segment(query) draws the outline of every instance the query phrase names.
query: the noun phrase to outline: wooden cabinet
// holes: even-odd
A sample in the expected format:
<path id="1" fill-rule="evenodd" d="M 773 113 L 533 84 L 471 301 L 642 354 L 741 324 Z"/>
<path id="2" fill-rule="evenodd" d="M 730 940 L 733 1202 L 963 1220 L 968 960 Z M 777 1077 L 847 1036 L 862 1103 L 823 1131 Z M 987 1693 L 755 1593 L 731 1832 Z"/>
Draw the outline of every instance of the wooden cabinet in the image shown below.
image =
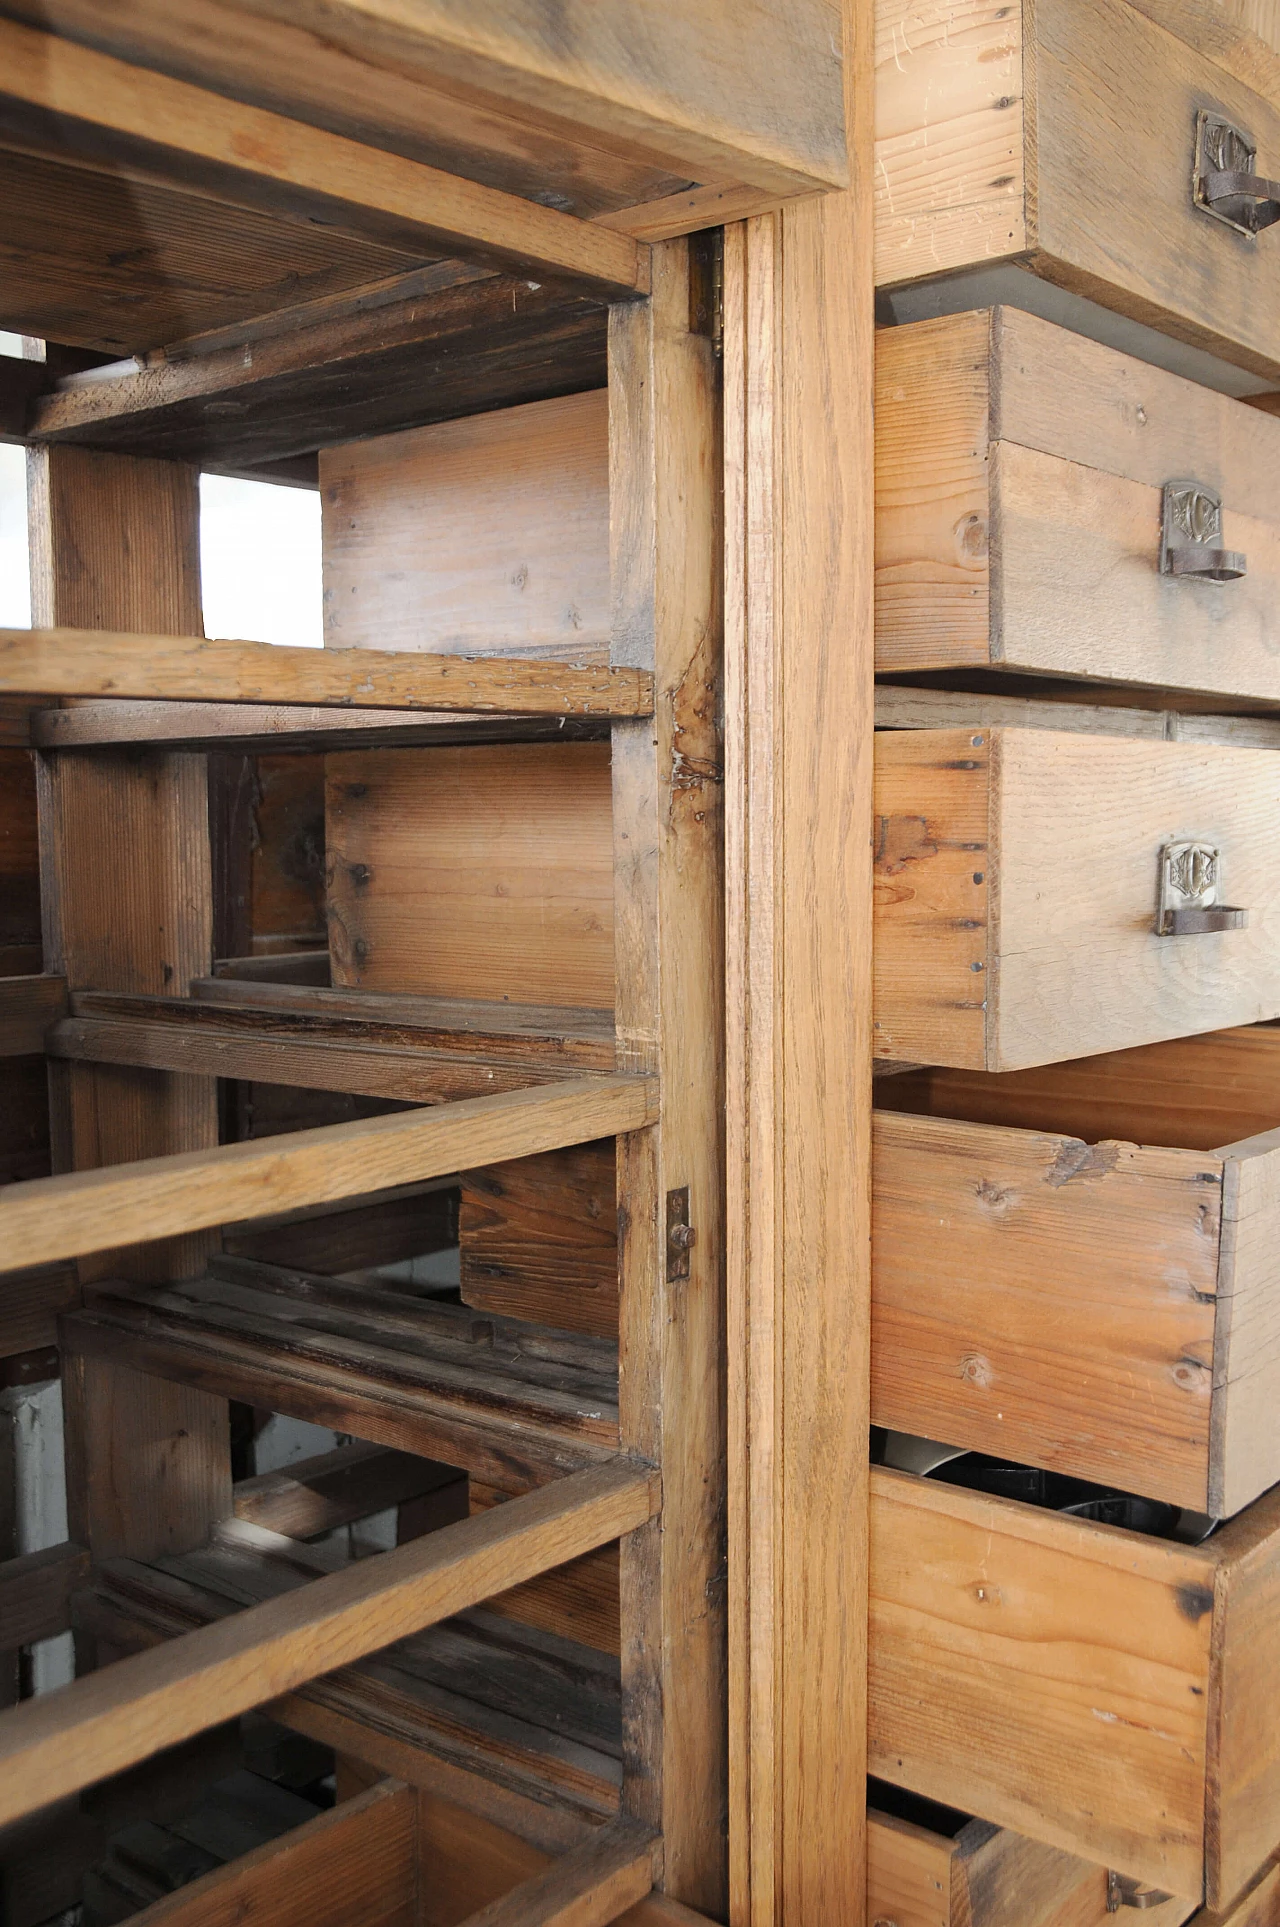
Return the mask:
<path id="1" fill-rule="evenodd" d="M 1203 1545 L 1175 1543 L 892 1471 L 873 1470 L 871 1528 L 870 1761 L 875 1774 L 1180 1896 L 1223 1907 L 1245 1886 L 1280 1840 L 1280 1733 L 1274 1720 L 1276 1667 L 1280 1657 L 1280 1491 L 1273 1491 Z"/>
<path id="2" fill-rule="evenodd" d="M 1280 106 L 1124 0 L 1018 0 L 1012 5 L 879 0 L 877 65 L 877 282 L 890 287 L 969 266 L 1016 260 L 1045 278 L 1258 373 L 1260 388 L 1280 376 L 1280 232 L 1246 233 L 1197 203 L 1194 186 L 1201 115 L 1211 143 L 1223 122 L 1244 136 L 1236 158 L 1260 176 L 1280 177 Z"/>
<path id="3" fill-rule="evenodd" d="M 1077 677 L 1280 701 L 1280 420 L 1017 310 L 997 308 L 882 330 L 877 337 L 876 657 L 882 673 L 974 668 Z"/>
<path id="4" fill-rule="evenodd" d="M 1219 1517 L 1235 1513 L 1280 1479 L 1280 1323 L 1274 1310 L 1280 1270 L 1280 1030 L 1259 1027 L 1172 1042 L 1011 1076 L 926 1071 L 880 1081 L 874 1152 L 873 1419 L 883 1425 L 1111 1485 Z"/>
<path id="5" fill-rule="evenodd" d="M 1280 760 L 1269 750 L 1004 728 L 882 731 L 876 738 L 874 1047 L 879 1058 L 997 1072 L 1268 1019 L 1280 1015 L 1280 867 Z M 1214 916 L 1180 893 L 1199 878 L 1217 901 Z M 1210 928 L 1228 908 L 1244 911 L 1233 928 Z"/>

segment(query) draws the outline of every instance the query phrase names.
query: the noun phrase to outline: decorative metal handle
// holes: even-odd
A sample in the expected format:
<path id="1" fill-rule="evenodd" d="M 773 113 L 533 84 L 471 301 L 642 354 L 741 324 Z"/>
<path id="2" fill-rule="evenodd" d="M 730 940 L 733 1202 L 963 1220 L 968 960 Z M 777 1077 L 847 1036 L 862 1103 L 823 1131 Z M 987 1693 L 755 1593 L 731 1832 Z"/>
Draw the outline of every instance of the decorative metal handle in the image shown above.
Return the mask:
<path id="1" fill-rule="evenodd" d="M 1216 491 L 1197 481 L 1176 480 L 1166 484 L 1163 491 L 1160 573 L 1194 577 L 1219 584 L 1243 578 L 1248 571 L 1245 554 L 1222 547 L 1222 498 Z"/>
<path id="2" fill-rule="evenodd" d="M 1192 188 L 1194 204 L 1207 214 L 1253 240 L 1264 229 L 1280 221 L 1280 184 L 1257 174 L 1257 144 L 1248 133 L 1219 114 L 1202 109 L 1197 113 L 1195 157 Z"/>
<path id="3" fill-rule="evenodd" d="M 1222 864 L 1220 849 L 1205 842 L 1190 839 L 1166 844 L 1160 854 L 1159 884 L 1156 933 L 1161 936 L 1181 936 L 1216 932 L 1247 927 L 1248 911 L 1218 902 Z"/>

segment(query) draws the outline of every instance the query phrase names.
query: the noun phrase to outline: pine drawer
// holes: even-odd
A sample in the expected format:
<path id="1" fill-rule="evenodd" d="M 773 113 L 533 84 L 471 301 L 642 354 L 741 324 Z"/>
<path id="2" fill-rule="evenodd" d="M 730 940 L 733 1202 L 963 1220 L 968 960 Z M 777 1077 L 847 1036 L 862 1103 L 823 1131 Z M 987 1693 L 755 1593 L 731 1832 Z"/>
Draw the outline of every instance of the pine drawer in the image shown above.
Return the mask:
<path id="1" fill-rule="evenodd" d="M 959 667 L 1076 677 L 1280 701 L 1280 419 L 1015 309 L 996 308 L 881 330 L 876 339 L 876 664 L 886 674 Z M 1243 558 L 1244 575 L 1218 582 L 1220 552 Z M 1162 539 L 1167 505 L 1172 542 Z"/>
<path id="2" fill-rule="evenodd" d="M 875 747 L 875 1052 L 885 1060 L 1002 1072 L 1280 1016 L 1280 758 L 1272 750 L 998 727 L 880 731 Z M 1161 865 L 1190 881 L 1216 851 L 1219 909 L 1243 907 L 1246 926 L 1159 936 Z M 1216 921 L 1179 896 L 1181 922 Z"/>
<path id="3" fill-rule="evenodd" d="M 967 267 L 1015 261 L 1047 279 L 1258 373 L 1260 388 L 1280 378 L 1280 226 L 1249 235 L 1196 203 L 1194 192 L 1200 114 L 1238 129 L 1256 148 L 1255 174 L 1280 177 L 1280 92 L 1260 92 L 1126 0 L 879 0 L 877 12 L 876 275 L 879 286 L 893 287 Z M 1149 9 L 1192 32 L 1167 0 Z"/>
<path id="4" fill-rule="evenodd" d="M 1098 1863 L 1171 1894 L 1221 1908 L 1247 1885 L 1280 1841 L 1280 1723 L 1275 1718 L 1277 1670 L 1280 1666 L 1280 1491 L 1273 1491 L 1202 1546 L 1187 1546 L 876 1467 L 871 1476 L 869 1770 L 884 1779 Z"/>
<path id="5" fill-rule="evenodd" d="M 1231 1516 L 1280 1480 L 1280 1029 L 1265 1027 L 1192 1038 L 1007 1076 L 929 1070 L 879 1080 L 874 1125 L 872 1415 L 877 1424 L 1104 1484 L 1218 1517 Z"/>
<path id="6" fill-rule="evenodd" d="M 1107 1870 L 988 1823 L 931 1807 L 928 1802 L 907 1802 L 924 1810 L 922 1821 L 868 1807 L 868 1927 L 1106 1927 L 1125 1902 L 1126 1889 Z M 1153 1906 L 1149 1889 L 1127 1894 L 1127 1905 L 1141 1905 L 1152 1927 L 1182 1927 L 1196 1903 L 1172 1898 Z"/>

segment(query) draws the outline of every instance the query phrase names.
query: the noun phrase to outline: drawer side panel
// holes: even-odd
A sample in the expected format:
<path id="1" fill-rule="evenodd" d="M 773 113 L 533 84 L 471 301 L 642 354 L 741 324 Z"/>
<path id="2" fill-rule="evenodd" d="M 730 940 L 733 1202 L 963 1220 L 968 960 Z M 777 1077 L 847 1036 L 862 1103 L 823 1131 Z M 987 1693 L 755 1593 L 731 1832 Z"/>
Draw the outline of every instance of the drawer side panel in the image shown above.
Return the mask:
<path id="1" fill-rule="evenodd" d="M 1221 1182 L 1212 1160 L 1191 1151 L 1166 1151 L 878 1112 L 874 1131 L 872 1417 L 879 1424 L 1114 1485 L 1199 1510 L 1206 1510 Z"/>
<path id="2" fill-rule="evenodd" d="M 1201 1890 L 1212 1567 L 1202 1553 L 877 1471 L 871 1483 L 870 1769 L 880 1776 L 1189 1898 Z"/>
<path id="3" fill-rule="evenodd" d="M 1206 1900 L 1211 1907 L 1225 1908 L 1244 1890 L 1264 1861 L 1280 1847 L 1280 1725 L 1275 1718 L 1280 1674 L 1280 1490 L 1273 1490 L 1233 1524 L 1221 1539 L 1210 1708 L 1209 1774 L 1206 1801 Z"/>

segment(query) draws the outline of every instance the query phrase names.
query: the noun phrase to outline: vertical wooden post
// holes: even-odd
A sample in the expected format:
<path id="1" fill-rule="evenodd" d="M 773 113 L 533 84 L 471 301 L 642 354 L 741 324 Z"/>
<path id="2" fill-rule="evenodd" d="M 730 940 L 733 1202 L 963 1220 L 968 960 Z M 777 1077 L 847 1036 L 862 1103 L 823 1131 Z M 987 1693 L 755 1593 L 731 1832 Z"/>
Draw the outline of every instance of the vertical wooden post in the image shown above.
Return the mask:
<path id="1" fill-rule="evenodd" d="M 728 229 L 725 269 L 728 1286 L 729 1332 L 731 1854 L 733 1927 L 804 1927 L 829 1920 L 860 1927 L 865 1917 L 865 1670 L 869 1324 L 871 964 L 873 313 L 870 92 L 872 8 L 847 5 L 845 55 L 855 187 Z"/>
<path id="2" fill-rule="evenodd" d="M 212 964 L 212 903 L 205 757 L 187 752 L 59 752 L 41 757 L 39 774 L 46 969 L 64 973 L 71 987 L 180 994 Z M 201 634 L 197 477 L 187 466 L 47 446 L 28 452 L 34 624 Z M 74 1359 L 65 1374 L 71 1536 L 100 1556 L 146 1557 L 195 1545 L 231 1506 L 225 1401 L 97 1360 Z M 216 1098 L 211 1079 L 78 1065 L 52 1067 L 55 1155 L 61 1168 L 82 1168 L 217 1144 Z M 115 1272 L 143 1278 L 189 1275 L 199 1267 L 208 1243 L 192 1238 L 97 1255 L 80 1266 L 85 1282 Z"/>
<path id="3" fill-rule="evenodd" d="M 618 1065 L 660 1073 L 663 1115 L 657 1128 L 619 1141 L 620 1405 L 623 1443 L 662 1466 L 661 1518 L 622 1544 L 624 1807 L 663 1832 L 666 1892 L 716 1918 L 726 1909 L 727 1732 L 725 1708 L 724 1506 L 722 777 L 719 742 L 722 622 L 719 392 L 712 344 L 690 330 L 689 245 L 683 239 L 654 249 L 652 300 L 614 309 L 610 330 L 611 515 L 615 662 L 653 668 L 658 692 L 655 718 L 613 728 Z M 667 1240 L 667 1199 L 686 1187 L 694 1243 L 687 1251 Z"/>

